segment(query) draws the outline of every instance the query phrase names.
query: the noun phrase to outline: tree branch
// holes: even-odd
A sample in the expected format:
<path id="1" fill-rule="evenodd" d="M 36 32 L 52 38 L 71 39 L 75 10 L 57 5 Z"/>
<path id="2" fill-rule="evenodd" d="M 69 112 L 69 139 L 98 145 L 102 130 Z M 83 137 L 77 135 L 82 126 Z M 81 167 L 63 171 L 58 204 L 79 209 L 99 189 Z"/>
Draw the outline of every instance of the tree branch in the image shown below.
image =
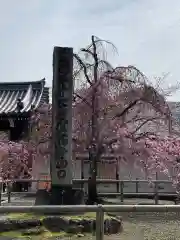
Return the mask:
<path id="1" fill-rule="evenodd" d="M 157 137 L 155 136 L 158 136 L 154 133 L 150 132 L 144 132 L 146 133 L 142 133 L 138 135 L 139 136 L 133 139 L 136 141 L 137 141 L 141 139 L 141 138 L 145 138 L 151 136 Z"/>
<path id="2" fill-rule="evenodd" d="M 160 120 L 160 118 L 154 117 L 155 118 L 151 118 L 146 120 L 138 126 L 132 134 L 134 134 L 140 129 L 147 123 L 150 121 L 156 120 Z M 162 119 L 162 118 L 161 117 L 161 119 Z M 142 118 L 142 120 L 143 120 L 143 119 Z"/>
<path id="3" fill-rule="evenodd" d="M 131 103 L 120 113 L 113 117 L 113 121 L 115 118 L 119 118 L 126 114 L 128 111 L 138 103 L 138 101 L 141 101 L 138 99 L 136 100 L 135 100 Z"/>
<path id="4" fill-rule="evenodd" d="M 87 67 L 82 60 L 77 54 L 74 54 L 74 56 L 75 58 L 83 69 L 84 74 L 87 81 L 90 85 L 91 86 L 92 86 L 92 82 L 90 81 L 87 71 Z"/>
<path id="5" fill-rule="evenodd" d="M 92 108 L 91 104 L 84 98 L 78 94 L 76 93 L 73 94 L 84 102 L 91 108 Z"/>

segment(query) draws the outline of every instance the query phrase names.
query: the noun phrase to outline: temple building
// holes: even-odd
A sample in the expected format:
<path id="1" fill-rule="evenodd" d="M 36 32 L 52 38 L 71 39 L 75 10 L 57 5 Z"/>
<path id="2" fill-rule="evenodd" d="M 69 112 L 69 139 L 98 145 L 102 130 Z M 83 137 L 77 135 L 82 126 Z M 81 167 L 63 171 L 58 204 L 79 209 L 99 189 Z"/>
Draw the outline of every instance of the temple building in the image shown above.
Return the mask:
<path id="1" fill-rule="evenodd" d="M 1 82 L 0 85 L 0 139 L 3 139 L 5 133 L 9 140 L 14 141 L 18 141 L 22 139 L 26 139 L 29 134 L 29 120 L 32 109 L 36 109 L 44 102 L 49 104 L 49 88 L 45 86 L 45 79 L 41 79 L 43 80 L 28 82 Z"/>

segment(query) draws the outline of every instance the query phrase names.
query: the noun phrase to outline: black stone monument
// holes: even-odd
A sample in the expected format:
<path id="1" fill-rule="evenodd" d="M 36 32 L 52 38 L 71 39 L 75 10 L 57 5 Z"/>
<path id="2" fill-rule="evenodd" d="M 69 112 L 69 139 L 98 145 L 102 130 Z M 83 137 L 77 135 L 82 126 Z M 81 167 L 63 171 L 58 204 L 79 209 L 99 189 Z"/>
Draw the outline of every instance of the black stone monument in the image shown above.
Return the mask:
<path id="1" fill-rule="evenodd" d="M 82 190 L 73 188 L 72 177 L 73 173 L 72 158 L 72 115 L 72 107 L 73 85 L 73 49 L 64 47 L 55 47 L 53 54 L 53 78 L 52 101 L 52 152 L 50 162 L 51 179 L 52 183 L 50 192 L 48 193 L 43 190 L 39 190 L 37 194 L 37 199 L 36 204 L 43 204 L 60 205 L 60 204 L 67 205 L 80 204 L 84 203 L 84 195 Z"/>

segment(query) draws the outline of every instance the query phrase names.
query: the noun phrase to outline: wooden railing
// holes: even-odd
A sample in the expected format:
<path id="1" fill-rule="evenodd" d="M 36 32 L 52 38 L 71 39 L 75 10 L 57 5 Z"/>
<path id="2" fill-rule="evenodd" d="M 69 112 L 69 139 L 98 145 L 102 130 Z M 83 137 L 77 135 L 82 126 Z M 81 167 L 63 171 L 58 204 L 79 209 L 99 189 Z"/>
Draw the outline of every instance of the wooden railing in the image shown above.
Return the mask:
<path id="1" fill-rule="evenodd" d="M 172 185 L 172 182 L 167 180 L 152 180 L 151 182 L 153 185 L 154 191 L 151 193 L 143 192 L 139 192 L 139 184 L 142 183 L 150 183 L 146 180 L 138 180 L 140 179 L 132 180 L 126 180 L 106 179 L 97 179 L 97 184 L 116 184 L 116 192 L 112 193 L 101 193 L 103 192 L 98 193 L 100 197 L 101 196 L 108 196 L 112 197 L 116 196 L 120 196 L 121 203 L 122 202 L 124 202 L 124 197 L 129 196 L 127 195 L 142 196 L 143 194 L 147 194 L 150 196 L 154 197 L 154 200 L 155 204 L 158 204 L 159 194 L 160 196 L 159 189 L 159 184 L 162 183 L 171 183 Z M 0 194 L 3 196 L 7 196 L 9 204 L 11 201 L 11 196 L 14 194 L 25 194 L 23 193 L 30 194 L 35 194 L 35 192 L 13 192 L 12 187 L 12 183 L 15 182 L 46 182 L 50 183 L 51 181 L 52 180 L 32 179 L 13 179 L 4 181 L 7 185 L 7 191 L 8 192 Z M 135 183 L 135 192 L 133 193 L 125 193 L 124 190 L 124 184 L 127 183 Z M 88 183 L 88 179 L 73 179 L 73 184 L 80 184 L 82 188 L 85 183 Z M 175 193 L 161 193 L 162 196 L 162 194 L 171 196 L 175 196 L 177 195 L 175 191 L 173 192 Z M 3 181 L 0 182 L 0 183 L 1 190 L 2 188 Z"/>

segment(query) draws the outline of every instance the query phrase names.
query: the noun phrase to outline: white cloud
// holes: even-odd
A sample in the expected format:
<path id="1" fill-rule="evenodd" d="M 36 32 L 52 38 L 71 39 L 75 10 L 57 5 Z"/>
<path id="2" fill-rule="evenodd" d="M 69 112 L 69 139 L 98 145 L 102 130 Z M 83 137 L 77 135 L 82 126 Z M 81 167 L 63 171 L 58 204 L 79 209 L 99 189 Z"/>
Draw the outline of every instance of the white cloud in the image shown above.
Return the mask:
<path id="1" fill-rule="evenodd" d="M 9 0 L 4 1 L 0 0 L 0 7 L 0 81 L 24 81 L 37 80 L 44 77 L 47 78 L 48 85 L 51 85 L 52 73 L 52 53 L 54 45 L 71 46 L 76 50 L 82 46 L 86 46 L 92 34 L 96 35 L 102 38 L 110 40 L 116 45 L 119 51 L 119 55 L 110 60 L 116 65 L 135 65 L 148 76 L 154 75 L 159 76 L 164 72 L 170 72 L 169 82 L 174 83 L 179 80 L 180 46 L 180 1 L 176 0 L 168 1 L 170 0 L 116 0 L 112 1 L 106 0 L 91 1 L 75 0 L 68 0 L 64 1 L 60 0 L 30 0 L 32 1 L 18 0 L 15 1 Z M 178 94 L 173 98 L 178 100 Z"/>

